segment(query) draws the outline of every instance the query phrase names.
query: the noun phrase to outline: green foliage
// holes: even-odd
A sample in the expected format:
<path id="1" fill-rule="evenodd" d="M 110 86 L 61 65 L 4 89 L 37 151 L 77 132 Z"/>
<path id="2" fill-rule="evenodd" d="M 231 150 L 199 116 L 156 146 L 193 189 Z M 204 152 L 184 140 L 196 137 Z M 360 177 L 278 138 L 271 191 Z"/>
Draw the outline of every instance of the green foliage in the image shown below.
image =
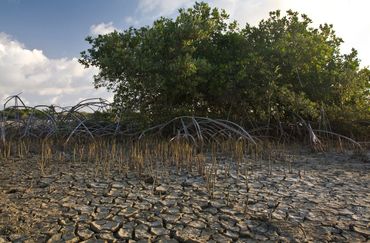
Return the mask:
<path id="1" fill-rule="evenodd" d="M 230 23 L 226 11 L 211 7 L 201 2 L 188 9 L 180 9 L 176 19 L 161 18 L 155 21 L 152 26 L 146 26 L 138 29 L 130 28 L 122 32 L 118 32 L 85 38 L 92 47 L 81 53 L 80 62 L 87 67 L 92 66 L 98 67 L 101 71 L 95 77 L 95 87 L 106 87 L 115 93 L 114 102 L 118 110 L 132 114 L 139 114 L 146 122 L 159 121 L 178 115 L 198 115 L 227 118 L 239 122 L 247 120 L 252 122 L 295 121 L 299 116 L 309 120 L 318 119 L 323 108 L 326 112 L 330 120 L 370 120 L 369 100 L 370 82 L 370 71 L 366 68 L 361 69 L 356 50 L 346 55 L 340 52 L 341 39 L 337 37 L 331 25 L 325 24 L 317 28 L 310 27 L 312 22 L 306 15 L 291 11 L 282 17 L 280 11 L 271 12 L 269 18 L 260 22 L 255 28 L 247 24 L 243 29 L 235 22 Z"/>

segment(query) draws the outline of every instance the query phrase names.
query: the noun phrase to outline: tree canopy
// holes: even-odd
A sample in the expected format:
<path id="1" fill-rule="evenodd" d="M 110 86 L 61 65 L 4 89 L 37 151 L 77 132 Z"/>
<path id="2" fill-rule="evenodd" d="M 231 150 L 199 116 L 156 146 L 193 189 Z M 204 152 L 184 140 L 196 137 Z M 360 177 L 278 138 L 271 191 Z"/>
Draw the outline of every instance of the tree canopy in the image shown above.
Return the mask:
<path id="1" fill-rule="evenodd" d="M 119 112 L 136 113 L 148 121 L 156 121 L 179 115 L 198 115 L 224 118 L 239 122 L 265 123 L 295 121 L 298 117 L 309 120 L 320 119 L 324 111 L 330 120 L 341 120 L 349 122 L 364 120 L 370 121 L 370 69 L 360 67 L 360 61 L 354 48 L 349 54 L 342 54 L 340 50 L 342 39 L 336 36 L 332 25 L 324 24 L 316 28 L 312 27 L 312 21 L 308 16 L 289 10 L 284 16 L 278 11 L 271 12 L 268 19 L 263 20 L 256 26 L 241 27 L 237 22 L 230 21 L 227 13 L 202 2 L 188 9 L 180 9 L 178 16 L 174 19 L 161 17 L 151 25 L 138 28 L 130 28 L 121 32 L 116 31 L 108 34 L 85 38 L 92 47 L 82 52 L 79 61 L 87 67 L 94 66 L 99 68 L 99 72 L 95 77 L 95 87 L 105 87 L 114 92 L 114 102 Z"/>

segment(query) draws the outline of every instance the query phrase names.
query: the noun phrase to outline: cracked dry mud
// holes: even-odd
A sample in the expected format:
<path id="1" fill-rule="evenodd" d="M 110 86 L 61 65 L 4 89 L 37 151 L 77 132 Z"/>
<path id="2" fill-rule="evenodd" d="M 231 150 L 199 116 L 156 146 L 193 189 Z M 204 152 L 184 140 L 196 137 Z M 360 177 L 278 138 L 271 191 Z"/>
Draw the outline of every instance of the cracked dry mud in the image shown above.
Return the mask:
<path id="1" fill-rule="evenodd" d="M 139 177 L 132 172 L 125 176 L 114 171 L 108 176 L 97 176 L 93 165 L 85 163 L 57 163 L 50 166 L 49 175 L 41 178 L 34 158 L 0 161 L 0 242 L 139 242 L 259 242 L 263 241 L 280 242 L 369 242 L 370 229 L 370 163 L 361 161 L 344 154 L 329 153 L 325 154 L 311 154 L 307 153 L 297 157 L 289 170 L 286 163 L 276 162 L 269 165 L 265 162 L 257 162 L 249 172 L 247 185 L 245 176 L 237 176 L 232 168 L 227 176 L 221 164 L 217 171 L 217 179 L 214 186 L 214 192 L 211 197 L 203 178 L 194 173 L 170 171 L 162 171 L 158 180 Z"/>

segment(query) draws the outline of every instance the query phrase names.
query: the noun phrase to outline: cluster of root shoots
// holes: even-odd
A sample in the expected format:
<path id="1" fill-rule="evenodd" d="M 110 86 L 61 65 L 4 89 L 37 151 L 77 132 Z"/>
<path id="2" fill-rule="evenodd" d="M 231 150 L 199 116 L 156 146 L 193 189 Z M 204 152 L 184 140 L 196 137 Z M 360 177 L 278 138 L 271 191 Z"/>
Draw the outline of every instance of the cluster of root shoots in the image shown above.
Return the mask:
<path id="1" fill-rule="evenodd" d="M 262 128 L 247 129 L 233 122 L 227 120 L 204 117 L 186 116 L 176 117 L 166 122 L 144 129 L 139 130 L 122 123 L 122 119 L 117 114 L 114 120 L 110 122 L 97 120 L 95 116 L 87 116 L 88 112 L 109 112 L 112 106 L 108 101 L 100 99 L 91 99 L 85 100 L 72 107 L 64 107 L 40 105 L 33 107 L 26 106 L 20 97 L 16 95 L 10 97 L 6 100 L 0 113 L 0 159 L 6 159 L 14 157 L 23 158 L 30 156 L 36 156 L 41 175 L 46 175 L 50 164 L 54 162 L 83 162 L 94 164 L 96 175 L 108 175 L 114 171 L 124 174 L 132 172 L 145 176 L 150 175 L 155 179 L 168 168 L 172 168 L 178 172 L 184 170 L 202 175 L 206 180 L 211 192 L 217 176 L 217 169 L 222 162 L 226 171 L 230 170 L 231 163 L 223 163 L 227 160 L 232 161 L 238 175 L 247 177 L 249 165 L 261 159 L 272 161 L 280 156 L 279 148 L 292 141 L 287 140 L 289 133 L 279 126 L 280 135 L 273 138 L 264 139 L 266 129 Z M 340 152 L 350 148 L 362 151 L 362 145 L 352 139 L 333 132 L 329 130 L 313 129 L 308 122 L 303 121 L 295 127 L 303 134 L 302 138 L 308 146 L 317 151 L 322 151 L 333 144 Z M 295 160 L 293 155 L 284 159 L 290 163 Z"/>

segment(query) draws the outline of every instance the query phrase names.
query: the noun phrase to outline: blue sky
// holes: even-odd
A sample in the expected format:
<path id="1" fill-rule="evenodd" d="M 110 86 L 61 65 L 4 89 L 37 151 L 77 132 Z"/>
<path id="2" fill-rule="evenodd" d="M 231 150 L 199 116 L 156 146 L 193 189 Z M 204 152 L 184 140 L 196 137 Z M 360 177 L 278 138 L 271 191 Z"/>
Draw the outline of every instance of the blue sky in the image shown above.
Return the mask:
<path id="1" fill-rule="evenodd" d="M 0 0 L 0 31 L 4 32 L 25 44 L 28 49 L 42 49 L 47 56 L 51 58 L 70 57 L 76 56 L 80 52 L 87 47 L 83 39 L 89 34 L 89 29 L 93 24 L 114 22 L 118 26 L 125 28 L 128 26 L 125 22 L 124 16 L 130 16 L 135 10 L 136 4 L 136 0 L 127 0 L 123 1 L 115 0 L 91 0 L 87 1 L 77 0 L 62 0 L 58 1 L 42 0 Z"/>
<path id="2" fill-rule="evenodd" d="M 0 105 L 7 96 L 21 92 L 26 102 L 31 105 L 52 103 L 62 105 L 71 105 L 84 98 L 97 97 L 112 99 L 112 95 L 103 89 L 94 90 L 92 76 L 99 71 L 93 68 L 85 70 L 77 61 L 80 52 L 88 47 L 84 40 L 87 35 L 92 35 L 108 33 L 114 30 L 123 30 L 132 25 L 137 26 L 147 25 L 160 16 L 175 17 L 179 7 L 189 7 L 194 4 L 195 0 L 55 0 L 0 0 Z M 258 23 L 262 19 L 267 17 L 269 12 L 278 9 L 285 10 L 292 9 L 306 14 L 313 19 L 315 27 L 324 22 L 333 24 L 338 35 L 344 39 L 343 52 L 347 52 L 353 47 L 357 49 L 363 66 L 370 66 L 370 20 L 368 13 L 370 6 L 370 0 L 229 0 L 205 0 L 212 6 L 226 9 L 232 19 L 236 19 L 242 26 L 247 22 L 253 25 Z"/>

